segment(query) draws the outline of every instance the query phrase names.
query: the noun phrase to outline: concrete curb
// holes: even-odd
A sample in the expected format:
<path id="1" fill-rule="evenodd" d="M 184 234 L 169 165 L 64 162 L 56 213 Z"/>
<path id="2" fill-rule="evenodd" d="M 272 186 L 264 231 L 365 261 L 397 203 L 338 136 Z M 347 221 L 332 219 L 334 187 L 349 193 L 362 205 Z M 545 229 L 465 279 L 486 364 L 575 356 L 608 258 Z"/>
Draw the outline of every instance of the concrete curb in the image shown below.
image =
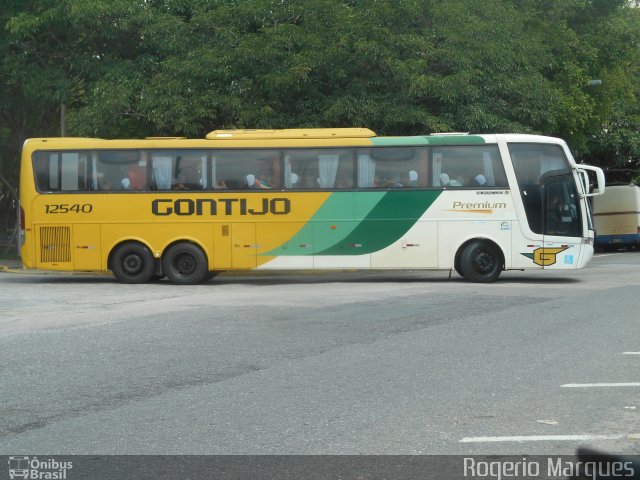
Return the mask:
<path id="1" fill-rule="evenodd" d="M 0 265 L 0 272 L 7 273 L 29 273 L 29 270 L 26 269 L 22 267 L 7 265 Z M 36 271 L 31 271 L 34 272 Z"/>
<path id="2" fill-rule="evenodd" d="M 112 276 L 111 272 L 78 272 L 66 271 L 46 270 L 42 270 L 22 268 L 14 268 L 6 266 L 0 265 L 0 273 L 18 274 L 35 275 L 53 275 L 76 276 Z"/>

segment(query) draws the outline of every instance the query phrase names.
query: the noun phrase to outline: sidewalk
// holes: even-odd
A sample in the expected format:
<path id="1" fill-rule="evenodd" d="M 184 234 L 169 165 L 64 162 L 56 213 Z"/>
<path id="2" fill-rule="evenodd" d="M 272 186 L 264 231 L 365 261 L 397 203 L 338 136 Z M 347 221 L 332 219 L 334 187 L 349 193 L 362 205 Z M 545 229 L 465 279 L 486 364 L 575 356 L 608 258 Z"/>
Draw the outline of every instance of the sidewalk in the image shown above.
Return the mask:
<path id="1" fill-rule="evenodd" d="M 6 259 L 0 258 L 0 272 L 5 271 L 18 270 L 22 270 L 23 268 L 22 262 L 19 258 L 15 259 Z"/>

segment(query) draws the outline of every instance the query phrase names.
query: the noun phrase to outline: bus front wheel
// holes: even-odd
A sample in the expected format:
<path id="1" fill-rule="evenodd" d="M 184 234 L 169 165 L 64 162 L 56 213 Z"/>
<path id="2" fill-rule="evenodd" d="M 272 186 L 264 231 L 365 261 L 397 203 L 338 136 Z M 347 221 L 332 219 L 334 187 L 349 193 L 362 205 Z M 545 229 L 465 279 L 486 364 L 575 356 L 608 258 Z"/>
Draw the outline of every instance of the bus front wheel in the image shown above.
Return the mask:
<path id="1" fill-rule="evenodd" d="M 169 280 L 174 284 L 187 285 L 191 285 L 200 283 L 207 279 L 209 273 L 208 268 L 207 259 L 203 251 L 196 245 L 186 242 L 180 242 L 170 247 L 163 257 L 163 270 Z"/>
<path id="2" fill-rule="evenodd" d="M 463 277 L 473 282 L 480 283 L 487 283 L 494 282 L 499 276 L 503 267 L 503 263 L 501 254 L 498 248 L 494 245 L 490 243 L 482 241 L 473 241 L 465 247 L 460 256 L 460 269 Z"/>
<path id="3" fill-rule="evenodd" d="M 146 283 L 150 281 L 155 271 L 155 260 L 150 250 L 145 246 L 136 242 L 126 242 L 116 248 L 111 257 L 111 269 L 118 281 L 129 284 Z"/>

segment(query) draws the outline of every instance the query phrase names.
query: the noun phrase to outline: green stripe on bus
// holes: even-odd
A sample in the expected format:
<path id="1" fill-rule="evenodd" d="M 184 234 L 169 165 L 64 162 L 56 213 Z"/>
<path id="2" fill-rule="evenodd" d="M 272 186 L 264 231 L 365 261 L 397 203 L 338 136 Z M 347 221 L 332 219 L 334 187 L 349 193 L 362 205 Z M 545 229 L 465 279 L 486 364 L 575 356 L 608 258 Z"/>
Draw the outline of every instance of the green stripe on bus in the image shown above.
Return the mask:
<path id="1" fill-rule="evenodd" d="M 378 251 L 390 245 L 401 238 L 416 222 L 433 203 L 442 191 L 389 191 L 384 197 L 371 211 L 364 220 L 359 223 L 355 229 L 341 241 L 330 248 L 316 253 L 316 255 L 361 255 Z M 402 217 L 397 216 L 401 213 Z"/>
<path id="2" fill-rule="evenodd" d="M 369 192 L 337 192 L 332 194 L 302 228 L 289 240 L 282 246 L 260 255 L 269 256 L 314 255 L 321 251 L 325 250 L 340 242 L 352 232 L 361 223 L 359 219 L 366 218 L 371 211 L 385 196 L 385 191 Z"/>
<path id="3" fill-rule="evenodd" d="M 422 145 L 473 145 L 484 144 L 485 141 L 482 137 L 473 135 L 455 135 L 435 136 L 392 137 L 380 137 L 371 139 L 372 143 L 377 146 L 402 146 L 413 145 L 417 146 Z"/>

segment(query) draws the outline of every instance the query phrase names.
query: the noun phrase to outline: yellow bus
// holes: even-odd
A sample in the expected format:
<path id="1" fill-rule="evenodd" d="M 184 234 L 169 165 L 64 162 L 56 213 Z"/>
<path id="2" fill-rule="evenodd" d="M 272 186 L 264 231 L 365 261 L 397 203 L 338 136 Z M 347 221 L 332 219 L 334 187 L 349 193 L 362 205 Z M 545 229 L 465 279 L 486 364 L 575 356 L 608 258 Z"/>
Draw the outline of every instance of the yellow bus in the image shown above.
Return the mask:
<path id="1" fill-rule="evenodd" d="M 111 271 L 123 283 L 142 283 L 165 277 L 175 284 L 197 284 L 224 270 L 388 269 L 455 269 L 460 275 L 473 282 L 494 282 L 504 269 L 577 269 L 585 266 L 593 255 L 594 230 L 586 197 L 604 192 L 604 177 L 600 169 L 576 164 L 564 140 L 542 136 L 445 134 L 404 137 L 380 137 L 366 128 L 339 129 L 215 130 L 202 139 L 154 138 L 135 140 L 109 140 L 86 138 L 37 138 L 26 140 L 22 153 L 20 195 L 22 261 L 26 268 L 99 272 Z M 597 187 L 589 193 L 587 170 L 595 172 Z"/>

